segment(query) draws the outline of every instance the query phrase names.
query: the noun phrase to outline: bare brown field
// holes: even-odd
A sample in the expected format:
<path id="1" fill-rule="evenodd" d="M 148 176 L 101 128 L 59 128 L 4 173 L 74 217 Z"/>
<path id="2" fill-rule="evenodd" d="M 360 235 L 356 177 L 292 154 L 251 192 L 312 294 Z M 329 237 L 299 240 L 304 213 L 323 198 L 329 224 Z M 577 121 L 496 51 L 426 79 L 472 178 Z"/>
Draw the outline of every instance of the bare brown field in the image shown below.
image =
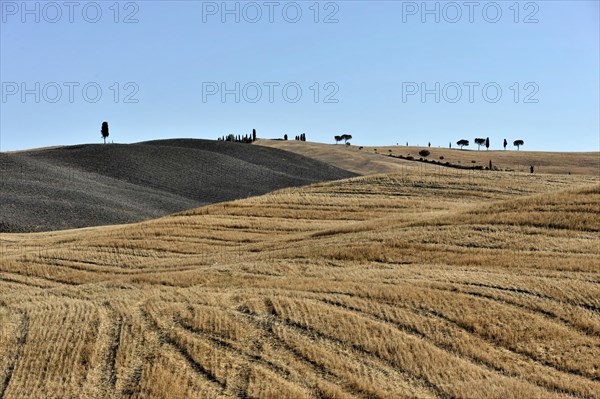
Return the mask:
<path id="1" fill-rule="evenodd" d="M 143 223 L 33 234 L 0 234 L 0 398 L 524 398 L 600 398 L 600 183 L 597 176 L 587 176 L 463 171 L 425 165 L 398 168 L 395 174 L 381 174 L 276 191 L 267 195 L 203 207 Z"/>
<path id="2" fill-rule="evenodd" d="M 399 173 L 399 168 L 406 167 L 406 163 L 413 164 L 418 162 L 402 160 L 386 156 L 391 153 L 393 155 L 411 156 L 417 159 L 421 157 L 418 152 L 424 149 L 430 150 L 430 154 L 427 159 L 468 166 L 480 165 L 486 167 L 492 161 L 493 166 L 503 170 L 509 169 L 518 172 L 529 172 L 529 168 L 533 164 L 536 173 L 565 174 L 575 174 L 596 176 L 600 175 L 600 152 L 551 152 L 517 151 L 512 148 L 507 151 L 488 151 L 484 148 L 479 151 L 474 149 L 466 150 L 432 147 L 394 146 L 368 147 L 346 146 L 342 144 L 328 144 L 293 141 L 271 140 L 258 140 L 256 144 L 285 150 L 313 158 L 356 173 L 364 175 L 380 173 Z"/>

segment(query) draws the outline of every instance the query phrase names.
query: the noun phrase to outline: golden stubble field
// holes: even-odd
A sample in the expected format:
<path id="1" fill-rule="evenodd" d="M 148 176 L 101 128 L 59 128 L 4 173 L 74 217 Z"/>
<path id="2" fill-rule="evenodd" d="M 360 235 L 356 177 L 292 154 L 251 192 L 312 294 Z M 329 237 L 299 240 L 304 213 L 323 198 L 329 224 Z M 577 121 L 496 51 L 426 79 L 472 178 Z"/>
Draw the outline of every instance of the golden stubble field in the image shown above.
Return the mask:
<path id="1" fill-rule="evenodd" d="M 597 177 L 461 171 L 431 167 L 405 168 L 396 174 L 382 174 L 279 191 L 259 197 L 205 207 L 139 224 L 24 235 L 0 233 L 0 398 L 478 398 L 600 398 L 600 185 Z"/>

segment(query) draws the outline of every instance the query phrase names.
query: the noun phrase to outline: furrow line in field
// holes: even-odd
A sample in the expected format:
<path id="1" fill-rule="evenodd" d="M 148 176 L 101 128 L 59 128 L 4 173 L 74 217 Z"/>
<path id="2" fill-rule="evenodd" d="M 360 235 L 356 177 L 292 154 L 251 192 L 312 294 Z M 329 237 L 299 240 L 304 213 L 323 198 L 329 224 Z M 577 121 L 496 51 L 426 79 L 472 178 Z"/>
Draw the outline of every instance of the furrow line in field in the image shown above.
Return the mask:
<path id="1" fill-rule="evenodd" d="M 577 327 L 572 321 L 557 315 L 550 311 L 518 302 L 509 298 L 499 298 L 491 294 L 480 292 L 465 290 L 459 291 L 464 294 L 478 297 L 488 299 L 501 304 L 509 305 L 535 313 L 554 321 L 576 332 L 587 336 L 594 339 L 598 339 L 598 333 L 594 331 L 588 331 Z M 501 289 L 483 284 L 469 283 L 455 283 L 455 284 L 486 288 L 494 290 L 505 291 L 519 293 L 555 303 L 558 305 L 563 305 L 560 301 L 549 296 L 539 295 L 526 290 L 514 289 Z M 592 305 L 576 303 L 567 303 L 570 305 L 587 311 L 600 312 L 600 310 Z M 434 289 L 444 290 L 443 288 L 435 287 Z"/>
<path id="2" fill-rule="evenodd" d="M 3 399 L 10 384 L 13 373 L 18 364 L 21 357 L 22 352 L 29 330 L 29 317 L 25 311 L 21 311 L 22 318 L 20 327 L 19 328 L 19 333 L 16 345 L 16 351 L 13 357 L 9 362 L 6 370 L 4 379 L 0 385 L 0 399 Z"/>
<path id="3" fill-rule="evenodd" d="M 533 380 L 524 375 L 515 373 L 499 365 L 493 364 L 486 360 L 458 352 L 448 345 L 438 342 L 431 338 L 425 333 L 414 327 L 391 320 L 338 301 L 323 298 L 318 301 L 341 308 L 345 310 L 365 316 L 377 321 L 386 323 L 408 334 L 413 335 L 426 341 L 450 354 L 465 360 L 477 367 L 483 367 L 494 373 L 504 376 L 512 377 L 525 380 L 549 393 L 558 392 L 566 394 L 573 397 L 582 397 L 579 393 L 575 392 L 555 386 L 548 386 L 544 385 L 538 381 Z M 417 312 L 414 316 L 418 316 Z"/>
<path id="4" fill-rule="evenodd" d="M 264 330 L 268 333 L 270 338 L 276 342 L 278 350 L 284 351 L 296 361 L 308 367 L 314 374 L 318 378 L 335 385 L 342 390 L 360 398 L 370 399 L 379 397 L 373 390 L 363 385 L 358 386 L 350 381 L 345 380 L 339 371 L 328 370 L 324 365 L 306 355 L 279 336 L 274 332 L 274 327 L 286 328 L 300 335 L 314 343 L 322 349 L 324 346 L 314 341 L 314 335 L 307 334 L 302 327 L 298 327 L 287 325 L 279 319 L 271 315 L 265 319 L 256 314 L 240 310 L 235 311 L 245 317 L 256 326 Z M 413 380 L 414 376 L 399 369 L 388 362 L 377 357 L 369 354 L 370 361 L 382 364 L 378 367 L 387 367 L 393 370 L 400 375 L 410 384 L 414 384 Z M 428 390 L 432 395 L 432 397 L 441 397 L 429 387 L 425 383 L 419 382 L 418 386 Z M 336 341 L 321 337 L 323 341 L 335 344 L 339 348 L 345 347 L 341 341 Z M 349 351 L 357 355 L 360 352 L 353 348 Z M 360 356 L 364 356 L 363 352 Z"/>
<path id="5" fill-rule="evenodd" d="M 402 374 L 410 377 L 410 379 L 418 381 L 420 385 L 424 386 L 428 389 L 437 397 L 447 397 L 448 395 L 437 385 L 425 377 L 414 373 L 399 364 L 399 363 L 381 356 L 380 355 L 365 348 L 362 345 L 344 341 L 338 338 L 322 332 L 310 326 L 305 325 L 280 317 L 273 308 L 273 316 L 277 318 L 277 322 L 294 330 L 304 336 L 311 338 L 316 337 L 326 342 L 344 347 L 350 348 L 357 353 L 357 356 L 366 356 L 372 359 L 374 358 L 380 361 L 398 371 Z"/>
<path id="6" fill-rule="evenodd" d="M 164 345 L 170 347 L 182 356 L 188 365 L 199 375 L 211 383 L 217 386 L 222 393 L 226 392 L 227 387 L 225 383 L 221 382 L 212 372 L 196 361 L 191 353 L 179 342 L 169 334 L 169 332 L 162 330 L 156 320 L 146 311 L 142 309 L 141 311 L 146 322 L 150 324 L 152 328 L 159 336 Z"/>

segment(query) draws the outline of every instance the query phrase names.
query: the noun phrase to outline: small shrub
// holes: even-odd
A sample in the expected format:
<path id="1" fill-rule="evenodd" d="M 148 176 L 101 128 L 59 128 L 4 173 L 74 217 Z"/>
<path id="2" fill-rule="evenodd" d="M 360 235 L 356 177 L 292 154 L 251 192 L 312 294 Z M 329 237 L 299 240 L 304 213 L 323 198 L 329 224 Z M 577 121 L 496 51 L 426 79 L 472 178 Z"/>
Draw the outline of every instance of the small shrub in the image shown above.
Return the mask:
<path id="1" fill-rule="evenodd" d="M 426 157 L 430 155 L 430 151 L 425 149 L 421 150 L 419 153 L 422 157 Z"/>
<path id="2" fill-rule="evenodd" d="M 477 162 L 474 160 L 473 160 L 470 162 L 474 164 Z"/>
<path id="3" fill-rule="evenodd" d="M 409 156 L 404 157 L 408 160 L 414 160 L 414 157 L 413 157 L 409 155 Z"/>
<path id="4" fill-rule="evenodd" d="M 444 160 L 446 158 L 444 156 L 440 156 L 439 158 L 440 160 Z"/>

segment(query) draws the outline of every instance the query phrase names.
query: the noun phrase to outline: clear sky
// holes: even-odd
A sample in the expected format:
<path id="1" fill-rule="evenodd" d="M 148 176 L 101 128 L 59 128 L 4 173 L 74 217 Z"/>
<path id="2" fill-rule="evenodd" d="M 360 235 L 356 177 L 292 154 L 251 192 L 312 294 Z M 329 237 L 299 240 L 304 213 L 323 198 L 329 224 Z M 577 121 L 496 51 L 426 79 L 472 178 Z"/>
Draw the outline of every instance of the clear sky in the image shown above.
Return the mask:
<path id="1" fill-rule="evenodd" d="M 443 146 L 462 138 L 490 137 L 492 148 L 501 148 L 501 140 L 523 139 L 527 150 L 600 151 L 599 1 L 460 1 L 456 2 L 358 1 L 236 2 L 168 1 L 26 2 L 1 0 L 0 76 L 2 91 L 0 118 L 0 151 L 55 145 L 101 142 L 100 129 L 102 121 L 109 121 L 111 142 L 122 143 L 173 137 L 215 138 L 229 133 L 246 134 L 256 127 L 259 137 L 275 138 L 306 133 L 308 141 L 333 142 L 333 135 L 351 134 L 356 145 L 382 145 L 401 144 Z"/>

